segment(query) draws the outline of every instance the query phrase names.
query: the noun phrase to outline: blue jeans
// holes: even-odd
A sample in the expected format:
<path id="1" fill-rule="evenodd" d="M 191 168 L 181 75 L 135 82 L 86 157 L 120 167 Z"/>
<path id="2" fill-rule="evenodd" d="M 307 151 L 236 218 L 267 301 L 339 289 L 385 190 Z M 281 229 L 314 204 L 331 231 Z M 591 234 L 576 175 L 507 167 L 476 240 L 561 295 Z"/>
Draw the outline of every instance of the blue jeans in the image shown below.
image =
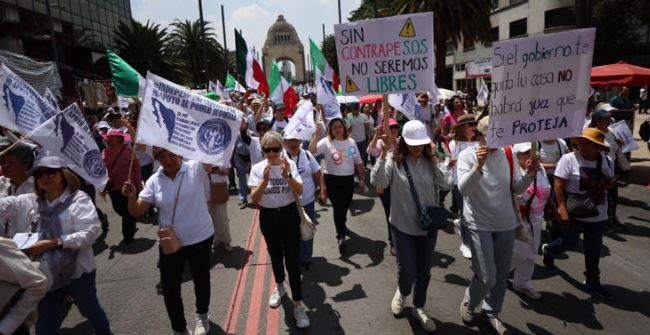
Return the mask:
<path id="1" fill-rule="evenodd" d="M 396 258 L 398 270 L 398 285 L 400 293 L 404 296 L 409 296 L 414 285 L 414 292 L 413 303 L 415 307 L 420 308 L 425 307 L 427 291 L 430 280 L 430 271 L 432 264 L 434 251 L 437 238 L 437 231 L 431 232 L 424 236 L 417 236 L 406 234 L 391 226 L 393 241 L 396 251 Z"/>
<path id="2" fill-rule="evenodd" d="M 95 270 L 89 273 L 84 273 L 81 277 L 74 279 L 66 286 L 62 288 L 48 292 L 38 305 L 38 319 L 36 325 L 36 334 L 41 335 L 58 334 L 58 330 L 63 320 L 64 297 L 67 292 L 70 295 L 82 315 L 89 320 L 94 330 L 95 334 L 102 335 L 110 335 L 111 332 L 108 319 L 98 300 L 95 283 L 96 272 Z"/>
<path id="3" fill-rule="evenodd" d="M 583 243 L 586 272 L 584 273 L 587 280 L 592 281 L 599 281 L 599 263 L 605 224 L 608 221 L 594 222 L 585 222 L 575 219 L 571 219 L 568 230 L 562 233 L 562 237 L 556 239 L 548 244 L 547 253 L 552 257 L 567 250 L 577 244 L 581 230 L 584 235 L 584 239 Z"/>
<path id="4" fill-rule="evenodd" d="M 303 263 L 311 262 L 313 253 L 313 238 L 312 240 L 306 241 L 300 240 L 300 250 L 299 252 L 300 262 Z M 315 202 L 313 201 L 303 206 L 304 211 L 309 217 L 312 221 L 315 220 Z"/>
<path id="5" fill-rule="evenodd" d="M 463 210 L 463 197 L 459 190 L 457 185 L 454 185 L 452 189 L 452 197 L 456 200 L 456 204 L 458 208 L 459 212 L 460 223 L 459 228 L 459 232 L 461 239 L 462 243 L 468 247 L 471 242 L 471 238 L 467 227 L 464 223 Z"/>
<path id="6" fill-rule="evenodd" d="M 469 286 L 465 292 L 465 299 L 469 300 L 469 306 L 473 309 L 483 300 L 482 310 L 485 314 L 492 317 L 496 317 L 502 308 L 506 290 L 506 281 L 510 271 L 515 235 L 515 230 L 504 231 L 500 232 L 480 231 L 468 229 L 471 239 L 470 247 L 472 252 L 472 267 L 474 271 L 474 275 Z"/>
<path id="7" fill-rule="evenodd" d="M 247 202 L 247 198 L 250 192 L 250 190 L 248 186 L 247 185 L 247 169 L 244 167 L 238 167 L 234 168 L 236 169 L 237 176 L 239 183 L 239 197 L 241 202 Z"/>

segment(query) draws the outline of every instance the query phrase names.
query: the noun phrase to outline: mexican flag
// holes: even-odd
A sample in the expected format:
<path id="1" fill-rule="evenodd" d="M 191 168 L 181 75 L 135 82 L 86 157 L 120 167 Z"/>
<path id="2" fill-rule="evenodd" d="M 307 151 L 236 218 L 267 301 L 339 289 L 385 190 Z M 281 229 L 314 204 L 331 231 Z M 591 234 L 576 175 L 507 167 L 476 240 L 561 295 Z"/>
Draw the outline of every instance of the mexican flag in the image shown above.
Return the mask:
<path id="1" fill-rule="evenodd" d="M 324 56 L 322 52 L 314 42 L 311 38 L 309 39 L 310 45 L 310 52 L 313 66 L 315 70 L 314 77 L 318 79 L 318 72 L 327 80 L 332 82 L 332 86 L 335 91 L 339 91 L 339 79 L 338 75 L 328 63 Z"/>
<path id="2" fill-rule="evenodd" d="M 295 91 L 291 85 L 281 74 L 275 59 L 272 64 L 272 68 L 268 80 L 270 91 L 270 100 L 276 103 L 283 102 L 286 108 L 287 115 L 292 115 L 295 105 L 296 107 L 297 101 Z"/>
<path id="3" fill-rule="evenodd" d="M 260 92 L 263 92 L 268 98 L 269 94 L 269 87 L 265 75 L 259 62 L 256 58 L 254 50 L 248 48 L 246 42 L 238 31 L 235 28 L 236 59 L 237 57 L 237 69 L 240 74 L 244 75 L 245 79 L 245 84 L 250 88 L 256 89 Z"/>
<path id="4" fill-rule="evenodd" d="M 129 97 L 144 96 L 146 81 L 144 77 L 140 75 L 137 71 L 110 49 L 106 50 L 115 86 L 117 96 Z"/>
<path id="5" fill-rule="evenodd" d="M 230 74 L 228 72 L 226 82 L 226 88 L 232 90 L 238 91 L 242 93 L 246 93 L 246 89 Z"/>

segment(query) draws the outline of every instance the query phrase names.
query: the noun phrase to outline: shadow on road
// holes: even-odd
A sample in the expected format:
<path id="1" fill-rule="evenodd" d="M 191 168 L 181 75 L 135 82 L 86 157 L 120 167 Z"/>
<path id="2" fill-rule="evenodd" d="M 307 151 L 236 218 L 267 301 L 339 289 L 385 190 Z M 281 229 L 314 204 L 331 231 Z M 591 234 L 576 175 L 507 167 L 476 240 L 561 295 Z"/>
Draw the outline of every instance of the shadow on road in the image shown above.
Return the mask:
<path id="1" fill-rule="evenodd" d="M 368 212 L 372 211 L 373 206 L 374 208 L 375 200 L 373 199 L 353 199 L 350 205 L 349 212 L 350 210 L 351 216 L 358 216 Z"/>
<path id="2" fill-rule="evenodd" d="M 349 235 L 350 239 L 346 241 L 346 249 L 344 254 L 339 258 L 344 262 L 353 266 L 357 269 L 360 269 L 364 267 L 372 267 L 381 263 L 384 259 L 384 251 L 387 245 L 387 243 L 383 241 L 378 241 L 367 238 L 350 231 Z M 363 266 L 351 260 L 351 258 L 356 255 L 368 255 L 372 263 Z"/>
<path id="3" fill-rule="evenodd" d="M 156 240 L 151 239 L 147 238 L 135 238 L 131 243 L 127 244 L 122 242 L 118 245 L 109 247 L 109 259 L 113 259 L 117 252 L 124 254 L 136 254 L 144 252 L 152 248 L 156 244 Z"/>

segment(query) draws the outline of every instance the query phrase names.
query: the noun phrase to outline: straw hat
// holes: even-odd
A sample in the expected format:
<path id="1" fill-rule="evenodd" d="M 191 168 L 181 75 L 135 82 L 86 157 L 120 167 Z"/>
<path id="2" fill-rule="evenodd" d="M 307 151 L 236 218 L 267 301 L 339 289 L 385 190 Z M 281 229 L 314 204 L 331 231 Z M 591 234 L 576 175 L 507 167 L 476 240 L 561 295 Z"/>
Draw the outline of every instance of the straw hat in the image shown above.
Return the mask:
<path id="1" fill-rule="evenodd" d="M 476 124 L 476 118 L 475 114 L 473 114 L 469 113 L 471 114 L 466 114 L 459 117 L 456 124 L 452 127 L 454 130 L 465 124 L 474 123 Z"/>
<path id="2" fill-rule="evenodd" d="M 605 134 L 596 128 L 592 128 L 590 127 L 584 129 L 581 136 L 577 136 L 576 138 L 580 138 L 585 139 L 592 142 L 593 143 L 600 146 L 605 150 L 609 150 L 609 146 L 605 141 Z"/>

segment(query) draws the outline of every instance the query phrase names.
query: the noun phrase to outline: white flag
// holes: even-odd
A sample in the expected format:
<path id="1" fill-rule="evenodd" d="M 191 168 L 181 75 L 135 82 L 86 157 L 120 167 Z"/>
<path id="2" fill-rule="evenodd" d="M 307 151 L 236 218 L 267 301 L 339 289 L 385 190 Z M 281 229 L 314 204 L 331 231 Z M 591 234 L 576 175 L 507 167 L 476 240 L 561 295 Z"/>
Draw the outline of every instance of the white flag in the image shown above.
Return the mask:
<path id="1" fill-rule="evenodd" d="M 125 109 L 129 107 L 129 102 L 127 97 L 117 96 L 117 103 L 119 108 L 125 108 Z"/>
<path id="2" fill-rule="evenodd" d="M 224 101 L 230 101 L 230 97 L 226 89 L 218 79 L 217 78 L 216 89 L 216 94 L 221 97 Z"/>
<path id="3" fill-rule="evenodd" d="M 212 92 L 218 95 L 219 95 L 219 93 L 217 89 L 217 86 L 213 81 L 209 81 L 208 91 Z"/>
<path id="4" fill-rule="evenodd" d="M 484 105 L 488 103 L 489 91 L 487 86 L 483 78 L 481 78 L 481 86 L 477 95 L 477 100 L 482 102 Z"/>
<path id="5" fill-rule="evenodd" d="M 0 64 L 0 125 L 23 134 L 27 134 L 46 121 L 57 114 L 59 110 L 52 107 L 49 102 L 45 99 L 31 86 L 8 68 L 5 64 Z"/>
<path id="6" fill-rule="evenodd" d="M 332 119 L 337 118 L 343 118 L 340 109 L 339 104 L 336 98 L 336 94 L 332 86 L 332 82 L 327 80 L 324 76 L 318 74 L 316 78 L 316 87 L 317 103 L 321 105 L 325 112 L 326 123 Z"/>
<path id="7" fill-rule="evenodd" d="M 284 134 L 296 139 L 304 141 L 310 140 L 316 129 L 313 112 L 313 106 L 310 100 L 304 100 L 301 106 L 296 111 L 284 129 Z"/>
<path id="8" fill-rule="evenodd" d="M 53 94 L 49 88 L 50 87 L 46 87 L 45 91 L 43 95 L 43 96 L 50 105 L 52 107 L 56 110 L 60 110 L 60 108 L 58 104 L 58 100 L 54 94 Z"/>
<path id="9" fill-rule="evenodd" d="M 242 112 L 236 109 L 216 102 L 199 94 L 195 94 L 184 87 L 148 72 L 146 90 L 138 124 L 137 143 L 161 147 L 186 158 L 219 166 L 228 166 L 231 157 L 242 120 Z"/>
<path id="10" fill-rule="evenodd" d="M 390 94 L 388 97 L 388 101 L 390 105 L 400 112 L 406 117 L 410 120 L 419 120 L 423 122 L 424 118 L 421 111 L 421 107 L 418 103 L 416 95 L 412 93 L 407 93 L 403 94 Z"/>
<path id="11" fill-rule="evenodd" d="M 107 182 L 108 175 L 106 167 L 99 150 L 97 144 L 91 135 L 91 131 L 80 108 L 76 104 L 72 104 L 62 111 L 35 129 L 30 136 L 30 138 L 42 145 L 45 150 L 51 155 L 59 156 L 68 166 L 71 170 L 75 172 L 98 189 L 103 190 Z"/>

